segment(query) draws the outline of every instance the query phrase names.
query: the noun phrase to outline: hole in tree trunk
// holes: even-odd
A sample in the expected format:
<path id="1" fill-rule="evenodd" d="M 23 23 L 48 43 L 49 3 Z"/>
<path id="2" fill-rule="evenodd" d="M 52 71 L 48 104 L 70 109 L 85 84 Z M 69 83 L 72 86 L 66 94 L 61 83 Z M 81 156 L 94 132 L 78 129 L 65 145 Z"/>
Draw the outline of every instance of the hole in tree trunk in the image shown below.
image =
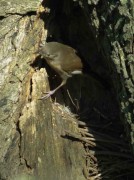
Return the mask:
<path id="1" fill-rule="evenodd" d="M 123 125 L 120 121 L 119 109 L 112 83 L 111 75 L 111 71 L 108 64 L 107 60 L 103 55 L 99 43 L 98 36 L 98 32 L 93 30 L 93 28 L 91 24 L 90 11 L 92 11 L 93 7 L 86 4 L 82 5 L 79 1 L 67 0 L 48 0 L 47 2 L 43 2 L 44 7 L 50 9 L 50 13 L 41 14 L 41 18 L 45 21 L 45 27 L 48 31 L 47 42 L 56 41 L 70 46 L 76 49 L 78 55 L 81 59 L 84 67 L 83 70 L 83 75 L 77 75 L 71 78 L 69 78 L 67 84 L 53 95 L 52 98 L 66 106 L 68 106 L 73 113 L 78 115 L 80 130 L 85 139 L 90 137 L 92 141 L 96 143 L 96 145 L 92 146 L 86 144 L 88 143 L 84 143 L 86 152 L 90 154 L 86 159 L 87 170 L 89 173 L 89 177 L 94 176 L 101 174 L 98 179 L 109 177 L 110 179 L 114 178 L 123 173 L 124 169 L 120 167 L 119 172 L 114 166 L 117 162 L 121 164 L 125 161 L 131 159 L 128 155 L 129 150 L 127 142 L 125 140 Z M 51 89 L 54 89 L 60 83 L 58 78 L 58 84 L 53 78 L 55 73 L 47 66 L 48 73 L 51 78 L 50 81 Z M 120 179 L 125 178 L 132 178 L 128 176 L 130 175 L 125 175 Z M 109 166 L 114 167 L 110 170 L 108 170 Z M 93 170 L 89 170 L 91 166 Z M 92 138 L 89 136 L 92 134 Z"/>

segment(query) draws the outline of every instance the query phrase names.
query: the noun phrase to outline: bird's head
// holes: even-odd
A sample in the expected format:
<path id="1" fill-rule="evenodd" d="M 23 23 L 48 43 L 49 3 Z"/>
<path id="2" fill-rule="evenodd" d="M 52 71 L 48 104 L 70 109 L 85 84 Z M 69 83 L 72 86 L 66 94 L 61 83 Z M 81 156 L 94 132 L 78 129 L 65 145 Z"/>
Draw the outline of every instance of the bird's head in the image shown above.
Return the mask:
<path id="1" fill-rule="evenodd" d="M 45 58 L 46 56 L 46 58 L 50 56 L 50 52 L 48 48 L 47 47 L 47 43 L 43 44 L 44 43 L 40 44 L 38 50 L 35 52 Z"/>

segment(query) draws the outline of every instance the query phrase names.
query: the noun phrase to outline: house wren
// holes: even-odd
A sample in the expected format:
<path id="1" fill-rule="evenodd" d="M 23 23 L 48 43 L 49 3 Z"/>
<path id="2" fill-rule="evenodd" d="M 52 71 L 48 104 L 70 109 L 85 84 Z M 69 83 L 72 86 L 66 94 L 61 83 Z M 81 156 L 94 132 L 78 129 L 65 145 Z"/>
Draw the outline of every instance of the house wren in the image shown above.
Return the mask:
<path id="1" fill-rule="evenodd" d="M 66 84 L 68 78 L 75 74 L 81 74 L 82 72 L 82 68 L 83 66 L 81 60 L 77 54 L 76 55 L 76 50 L 71 47 L 58 42 L 46 42 L 45 45 L 40 46 L 39 50 L 39 54 L 44 58 L 50 67 L 58 73 L 62 80 L 61 84 L 56 88 L 55 89 L 45 93 L 46 95 L 40 98 L 42 99 L 46 99 L 52 95 L 61 87 Z"/>

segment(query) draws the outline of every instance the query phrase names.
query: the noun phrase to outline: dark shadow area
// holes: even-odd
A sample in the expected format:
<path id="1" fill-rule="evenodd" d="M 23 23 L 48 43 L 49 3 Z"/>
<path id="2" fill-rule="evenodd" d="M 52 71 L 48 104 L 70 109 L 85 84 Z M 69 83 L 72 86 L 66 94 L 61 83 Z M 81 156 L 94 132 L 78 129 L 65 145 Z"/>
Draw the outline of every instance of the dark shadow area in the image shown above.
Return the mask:
<path id="1" fill-rule="evenodd" d="M 93 178 L 97 180 L 102 179 L 108 179 L 129 180 L 133 179 L 134 171 L 133 173 L 134 161 L 126 137 L 123 125 L 120 120 L 120 112 L 115 92 L 114 91 L 111 76 L 111 71 L 106 61 L 99 48 L 96 32 L 93 32 L 92 27 L 89 21 L 90 11 L 93 7 L 89 6 L 82 7 L 78 1 L 73 2 L 72 0 L 48 0 L 43 2 L 44 7 L 50 9 L 50 13 L 44 13 L 39 16 L 45 21 L 45 28 L 48 32 L 47 42 L 54 41 L 66 44 L 76 49 L 79 56 L 82 60 L 84 66 L 83 75 L 77 75 L 69 79 L 66 85 L 55 93 L 52 98 L 58 102 L 70 108 L 73 113 L 78 115 L 79 128 L 83 139 L 80 139 L 83 143 L 86 153 L 86 162 L 87 170 L 89 174 L 89 178 Z M 39 56 L 35 62 L 35 66 L 40 67 L 45 67 L 48 73 L 51 89 L 53 89 L 59 85 L 61 81 L 58 75 L 57 75 Z M 79 139 L 68 135 L 63 138 L 68 138 L 71 140 L 75 140 Z M 43 62 L 43 64 L 39 63 Z"/>

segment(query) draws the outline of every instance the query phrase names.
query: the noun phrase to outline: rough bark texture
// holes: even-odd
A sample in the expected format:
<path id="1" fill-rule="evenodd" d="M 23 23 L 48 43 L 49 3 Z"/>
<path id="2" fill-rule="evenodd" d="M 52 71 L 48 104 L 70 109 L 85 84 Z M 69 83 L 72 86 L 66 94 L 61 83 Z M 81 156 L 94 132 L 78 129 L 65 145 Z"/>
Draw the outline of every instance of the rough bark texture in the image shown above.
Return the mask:
<path id="1" fill-rule="evenodd" d="M 67 179 L 72 180 L 76 179 L 81 180 L 85 179 L 83 174 L 84 158 L 84 154 L 83 147 L 81 143 L 67 138 L 65 135 L 65 130 L 76 132 L 78 132 L 76 120 L 67 108 L 63 108 L 59 104 L 53 103 L 49 99 L 45 101 L 38 100 L 42 94 L 48 87 L 47 75 L 44 69 L 36 70 L 31 65 L 36 57 L 34 53 L 37 49 L 41 38 L 44 33 L 44 23 L 35 15 L 39 5 L 39 1 L 35 0 L 25 1 L 3 1 L 0 2 L 0 14 L 1 18 L 0 27 L 0 143 L 0 180 L 21 179 L 41 179 L 58 180 Z"/>
<path id="2" fill-rule="evenodd" d="M 44 101 L 39 100 L 43 93 L 48 90 L 48 79 L 46 71 L 42 68 L 35 68 L 36 63 L 41 60 L 35 53 L 37 51 L 40 41 L 45 38 L 44 23 L 40 18 L 43 18 L 35 13 L 40 11 L 39 6 L 40 2 L 36 0 L 22 1 L 17 0 L 15 1 L 11 0 L 7 1 L 3 0 L 0 3 L 0 143 L 0 180 L 20 179 L 63 180 L 84 180 L 83 167 L 85 170 L 84 152 L 82 144 L 70 137 L 66 136 L 66 132 L 72 132 L 79 135 L 77 121 L 68 108 L 48 100 Z M 49 33 L 66 43 L 73 45 L 85 59 L 89 59 L 89 63 L 91 70 L 95 70 L 100 76 L 111 76 L 112 84 L 114 86 L 120 107 L 121 117 L 126 128 L 131 144 L 131 146 L 134 150 L 134 130 L 133 126 L 134 112 L 134 74 L 133 41 L 133 9 L 134 5 L 133 1 L 123 1 L 87 0 L 89 1 L 81 0 L 59 0 L 51 1 L 50 2 L 52 14 L 51 19 Z M 111 101 L 110 108 L 104 119 L 109 119 L 116 108 L 112 102 L 112 95 L 109 99 L 109 92 L 104 89 L 105 88 L 92 78 L 87 77 L 80 82 L 79 78 L 73 81 L 72 96 L 84 104 L 81 111 L 87 111 L 89 104 L 92 108 L 92 99 L 100 100 L 100 106 L 105 111 L 107 102 Z M 94 53 L 103 56 L 101 61 L 93 61 Z M 76 109 L 80 106 L 75 106 L 74 102 L 70 101 Z M 105 108 L 101 106 L 105 100 Z M 90 110 L 87 114 L 89 121 Z M 76 9 L 73 12 L 73 4 Z M 118 120 L 118 112 L 116 118 L 112 118 Z M 105 115 L 102 110 L 101 116 Z M 108 94 L 108 100 L 106 96 L 106 91 Z M 49 5 L 46 11 L 49 12 Z M 96 83 L 98 85 L 90 87 Z M 94 115 L 91 119 L 95 119 Z M 44 1 L 44 4 L 49 1 Z M 98 109 L 95 108 L 98 114 Z M 57 15 L 55 8 L 57 8 Z"/>
<path id="3" fill-rule="evenodd" d="M 133 151 L 134 151 L 134 1 L 128 0 L 130 1 L 122 0 L 116 1 L 94 0 L 89 0 L 87 3 L 86 1 L 78 0 L 81 5 L 83 6 L 84 10 L 88 15 L 88 19 L 90 23 L 91 28 L 98 45 L 98 47 L 103 56 L 104 61 L 109 69 L 118 100 L 120 106 L 121 118 L 122 119 Z M 89 7 L 90 4 L 90 10 Z"/>
<path id="4" fill-rule="evenodd" d="M 111 75 L 116 92 L 120 106 L 121 118 L 127 131 L 127 134 L 130 139 L 131 146 L 134 152 L 134 127 L 133 129 L 134 123 L 134 86 L 134 49 L 133 45 L 134 41 L 134 18 L 134 1 L 120 1 L 113 3 L 109 1 L 106 2 L 102 1 L 98 8 L 95 8 L 92 13 L 92 18 L 96 19 L 96 21 L 98 16 L 99 27 L 96 27 L 100 33 L 98 37 L 98 43 L 105 58 L 111 70 Z M 93 12 L 96 12 L 97 18 Z"/>

